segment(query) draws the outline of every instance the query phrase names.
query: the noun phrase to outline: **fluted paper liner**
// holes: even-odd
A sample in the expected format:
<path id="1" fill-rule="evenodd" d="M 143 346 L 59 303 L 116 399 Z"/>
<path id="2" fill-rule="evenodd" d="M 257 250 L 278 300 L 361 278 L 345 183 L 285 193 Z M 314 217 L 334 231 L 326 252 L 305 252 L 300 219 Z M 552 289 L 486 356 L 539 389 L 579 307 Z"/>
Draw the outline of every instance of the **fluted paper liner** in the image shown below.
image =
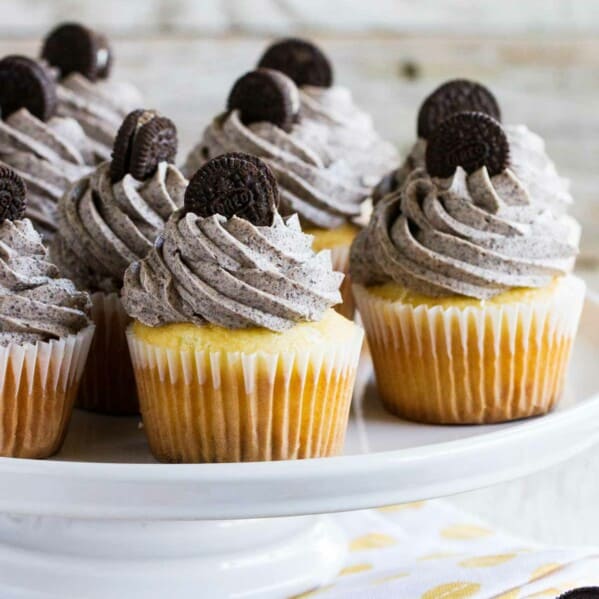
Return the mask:
<path id="1" fill-rule="evenodd" d="M 150 345 L 136 337 L 130 328 L 128 338 L 137 381 L 144 426 L 152 452 L 158 460 L 170 462 L 231 462 L 294 459 L 337 455 L 342 451 L 363 334 L 362 330 L 357 327 L 350 343 L 331 342 L 309 350 L 275 354 L 261 352 L 250 354 L 237 352 L 177 351 Z"/>
<path id="2" fill-rule="evenodd" d="M 125 311 L 118 293 L 97 292 L 91 295 L 92 303 L 92 319 L 96 326 L 96 331 L 83 377 L 76 405 L 81 408 L 102 413 L 118 415 L 137 414 L 139 410 L 135 381 L 126 336 L 126 330 L 131 320 Z"/>
<path id="3" fill-rule="evenodd" d="M 584 283 L 576 277 L 570 276 L 560 280 L 551 292 L 529 303 L 484 303 L 479 307 L 414 306 L 379 298 L 360 285 L 354 285 L 354 293 L 364 324 L 374 366 L 379 395 L 388 410 L 407 419 L 432 423 L 486 423 L 506 421 L 546 413 L 556 404 L 563 390 L 565 375 L 584 300 Z"/>
<path id="4" fill-rule="evenodd" d="M 57 340 L 19 345 L 14 343 L 0 349 L 0 455 L 5 457 L 44 458 L 56 453 L 62 445 L 94 332 L 92 325 L 77 334 Z"/>
<path id="5" fill-rule="evenodd" d="M 351 279 L 349 274 L 350 254 L 350 245 L 331 247 L 331 257 L 333 270 L 344 273 L 345 277 L 340 287 L 340 291 L 342 298 L 342 303 L 334 307 L 337 312 L 349 319 L 353 320 L 355 313 L 355 303 L 353 295 Z"/>

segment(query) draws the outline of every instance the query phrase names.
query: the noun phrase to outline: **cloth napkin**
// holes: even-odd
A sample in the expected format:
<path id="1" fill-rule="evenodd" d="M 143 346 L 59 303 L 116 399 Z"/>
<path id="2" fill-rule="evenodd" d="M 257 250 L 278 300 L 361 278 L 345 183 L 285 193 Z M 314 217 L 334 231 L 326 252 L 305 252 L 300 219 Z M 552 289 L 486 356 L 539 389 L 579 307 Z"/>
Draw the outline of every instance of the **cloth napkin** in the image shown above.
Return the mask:
<path id="1" fill-rule="evenodd" d="M 294 598 L 342 599 L 522 599 L 536 597 L 554 598 L 571 588 L 599 585 L 599 548 L 549 548 L 497 531 L 482 521 L 455 508 L 441 499 L 350 513 L 338 514 L 334 516 L 347 535 L 349 551 L 345 566 L 332 583 Z"/>

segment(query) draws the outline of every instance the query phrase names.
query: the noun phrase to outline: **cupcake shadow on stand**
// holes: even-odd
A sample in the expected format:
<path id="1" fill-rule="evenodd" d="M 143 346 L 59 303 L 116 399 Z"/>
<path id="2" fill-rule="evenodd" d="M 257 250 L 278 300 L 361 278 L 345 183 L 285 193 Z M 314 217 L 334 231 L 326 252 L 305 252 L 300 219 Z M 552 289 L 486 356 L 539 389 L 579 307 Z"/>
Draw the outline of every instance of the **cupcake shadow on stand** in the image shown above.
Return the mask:
<path id="1" fill-rule="evenodd" d="M 310 237 L 302 232 L 297 216 L 282 218 L 278 212 L 279 193 L 275 178 L 265 163 L 250 155 L 233 152 L 208 161 L 192 178 L 185 195 L 185 207 L 169 219 L 163 236 L 144 260 L 132 264 L 126 274 L 122 301 L 135 321 L 128 333 L 144 425 L 154 457 L 166 462 L 230 462 L 293 459 L 336 455 L 342 452 L 363 335 L 360 328 L 331 309 L 340 299 L 339 288 L 343 275 L 332 270 L 330 252 L 313 252 Z"/>
<path id="2" fill-rule="evenodd" d="M 51 456 L 60 449 L 66 433 L 94 330 L 88 315 L 90 303 L 87 293 L 78 291 L 70 280 L 59 277 L 58 268 L 47 260 L 47 252 L 29 219 L 25 218 L 26 187 L 24 181 L 11 169 L 0 165 L 0 316 L 0 455 L 5 457 L 42 458 Z"/>
<path id="3" fill-rule="evenodd" d="M 120 294 L 124 272 L 130 263 L 145 256 L 149 251 L 171 213 L 182 204 L 187 181 L 173 164 L 177 148 L 176 128 L 170 120 L 151 110 L 135 110 L 124 119 L 115 141 L 112 161 L 101 164 L 93 173 L 79 181 L 60 199 L 59 206 L 58 232 L 51 245 L 51 253 L 58 266 L 82 287 L 92 293 L 92 316 L 97 328 L 77 402 L 78 407 L 103 413 L 118 415 L 137 414 L 139 410 L 135 382 L 125 332 L 130 320 L 121 303 Z"/>

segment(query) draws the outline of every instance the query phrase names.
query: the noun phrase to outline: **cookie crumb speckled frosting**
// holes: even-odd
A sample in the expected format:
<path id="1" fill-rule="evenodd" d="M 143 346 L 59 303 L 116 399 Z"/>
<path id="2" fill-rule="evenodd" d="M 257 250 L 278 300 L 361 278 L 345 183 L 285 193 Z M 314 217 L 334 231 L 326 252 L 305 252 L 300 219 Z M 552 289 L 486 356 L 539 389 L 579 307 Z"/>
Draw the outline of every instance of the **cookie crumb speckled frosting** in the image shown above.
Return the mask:
<path id="1" fill-rule="evenodd" d="M 90 306 L 88 293 L 78 291 L 72 281 L 60 277 L 58 268 L 49 261 L 40 236 L 27 218 L 23 218 L 26 190 L 24 181 L 12 170 L 2 166 L 0 170 L 0 346 L 31 343 L 56 339 L 75 334 L 90 325 L 88 314 Z"/>
<path id="2" fill-rule="evenodd" d="M 259 69 L 243 76 L 233 87 L 229 101 L 229 111 L 217 116 L 204 132 L 202 141 L 190 152 L 183 170 L 189 176 L 208 160 L 225 153 L 239 151 L 258 156 L 268 164 L 277 179 L 281 195 L 281 215 L 297 213 L 304 223 L 323 228 L 336 228 L 360 216 L 362 205 L 369 193 L 359 174 L 343 157 L 332 152 L 328 141 L 329 133 L 326 126 L 314 120 L 302 118 L 297 87 L 289 77 L 277 71 Z M 263 93 L 268 93 L 270 98 L 276 98 L 276 102 L 268 104 L 285 111 L 285 119 L 278 113 L 256 113 L 256 104 Z M 241 82 L 246 83 L 243 94 L 238 91 Z M 261 87 L 254 86 L 257 79 Z M 247 113 L 255 117 L 248 120 Z M 261 115 L 261 120 L 257 120 L 256 114 Z"/>
<path id="3" fill-rule="evenodd" d="M 164 232 L 146 258 L 131 265 L 124 276 L 123 303 L 131 316 L 149 327 L 188 321 L 199 325 L 210 323 L 231 329 L 261 327 L 275 331 L 285 331 L 301 321 L 318 321 L 329 308 L 340 301 L 339 288 L 343 275 L 332 270 L 329 250 L 316 253 L 311 249 L 312 238 L 302 232 L 297 216 L 283 217 L 277 211 L 278 192 L 274 178 L 266 164 L 252 156 L 237 153 L 221 156 L 209 162 L 192 177 L 185 199 L 185 209 L 175 212 L 168 221 Z M 201 203 L 209 203 L 210 208 L 201 216 L 195 212 Z M 269 225 L 264 223 L 267 213 Z"/>
<path id="4" fill-rule="evenodd" d="M 568 274 L 572 269 L 578 248 L 568 241 L 570 225 L 546 208 L 533 201 L 527 188 L 512 169 L 507 147 L 508 139 L 500 124 L 491 117 L 480 113 L 458 113 L 441 124 L 430 138 L 426 153 L 426 168 L 416 168 L 408 177 L 400 191 L 386 195 L 376 206 L 369 226 L 358 235 L 351 252 L 351 273 L 354 281 L 366 285 L 394 282 L 417 293 L 437 297 L 456 294 L 481 299 L 490 298 L 512 288 L 546 286 L 556 277 Z M 444 178 L 431 177 L 430 171 L 447 168 L 447 164 L 438 165 L 439 155 L 453 164 L 454 175 Z"/>
<path id="5" fill-rule="evenodd" d="M 401 166 L 383 177 L 372 193 L 375 203 L 388 193 L 401 188 L 412 171 L 419 168 L 426 168 L 425 159 L 428 138 L 434 129 L 446 118 L 461 111 L 476 111 L 485 113 L 499 121 L 502 116 L 496 99 L 488 89 L 479 83 L 467 80 L 457 79 L 448 81 L 437 88 L 423 101 L 418 114 L 418 138 Z M 510 147 L 510 168 L 527 190 L 532 202 L 550 207 L 555 213 L 563 213 L 573 202 L 569 189 L 569 181 L 559 175 L 553 162 L 547 153 L 543 139 L 524 125 L 503 125 Z"/>
<path id="6" fill-rule="evenodd" d="M 126 119 L 115 142 L 114 159 L 119 159 L 119 178 L 115 179 L 111 162 L 102 163 L 95 171 L 72 186 L 59 202 L 58 232 L 51 246 L 52 256 L 64 272 L 83 288 L 93 291 L 113 292 L 121 289 L 124 272 L 130 263 L 145 256 L 173 211 L 182 205 L 187 181 L 172 163 L 176 150 L 176 131 L 171 121 L 153 111 L 134 111 L 134 122 Z M 162 146 L 156 141 L 167 130 L 168 142 L 166 152 L 157 151 Z M 145 176 L 142 180 L 134 178 L 130 172 L 135 169 Z M 123 151 L 128 158 L 121 161 Z"/>

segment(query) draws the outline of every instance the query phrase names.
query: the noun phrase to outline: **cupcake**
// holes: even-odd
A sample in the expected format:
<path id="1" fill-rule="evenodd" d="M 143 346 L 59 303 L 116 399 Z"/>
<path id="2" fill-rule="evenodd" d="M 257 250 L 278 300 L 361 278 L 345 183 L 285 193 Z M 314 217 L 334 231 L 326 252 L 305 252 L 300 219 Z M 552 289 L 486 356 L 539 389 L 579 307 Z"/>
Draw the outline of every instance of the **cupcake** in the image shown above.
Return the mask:
<path id="1" fill-rule="evenodd" d="M 90 172 L 101 159 L 94 145 L 77 122 L 73 119 L 56 116 L 57 99 L 55 83 L 47 70 L 37 62 L 22 56 L 9 56 L 0 60 L 0 106 L 3 119 L 0 123 L 0 161 L 11 167 L 25 180 L 29 190 L 26 215 L 48 239 L 52 236 L 56 227 L 56 204 L 61 195 L 75 181 Z"/>
<path id="2" fill-rule="evenodd" d="M 121 123 L 126 115 L 142 104 L 141 94 L 135 87 L 128 83 L 112 80 L 110 76 L 113 63 L 113 53 L 107 39 L 104 35 L 78 23 L 63 23 L 54 28 L 45 38 L 41 51 L 41 59 L 55 70 L 58 81 L 58 115 L 75 118 L 95 143 L 98 151 L 103 152 L 105 161 L 109 159 L 114 140 Z"/>
<path id="3" fill-rule="evenodd" d="M 94 329 L 88 316 L 89 298 L 86 293 L 78 291 L 70 280 L 59 277 L 58 268 L 49 262 L 41 238 L 25 215 L 26 189 L 24 181 L 11 169 L 0 165 L 0 370 L 2 374 L 0 385 L 0 455 L 6 457 L 39 458 L 47 457 L 58 451 L 64 438 Z"/>
<path id="4" fill-rule="evenodd" d="M 122 300 L 129 315 L 136 319 L 127 332 L 136 377 L 145 431 L 154 457 L 165 462 L 229 462 L 292 459 L 337 455 L 342 449 L 363 334 L 360 328 L 330 308 L 340 300 L 339 288 L 343 275 L 333 270 L 329 251 L 313 252 L 311 237 L 302 232 L 297 216 L 281 217 L 277 209 L 279 194 L 274 176 L 264 162 L 248 154 L 229 153 L 210 160 L 193 176 L 186 191 L 184 209 L 173 213 L 154 248 L 143 261 L 133 263 L 126 272 Z"/>
<path id="5" fill-rule="evenodd" d="M 498 121 L 483 113 L 461 112 L 443 121 L 428 139 L 424 168 L 416 169 L 408 176 L 401 190 L 387 195 L 377 203 L 369 226 L 358 236 L 351 250 L 351 273 L 355 283 L 354 292 L 370 345 L 380 398 L 391 412 L 412 420 L 434 423 L 493 423 L 547 413 L 559 400 L 583 301 L 585 284 L 571 274 L 578 248 L 568 241 L 568 224 L 546 207 L 533 202 L 527 189 L 511 169 L 508 138 Z"/>
<path id="6" fill-rule="evenodd" d="M 333 158 L 327 144 L 328 132 L 326 126 L 301 116 L 298 89 L 291 79 L 279 71 L 259 69 L 246 74 L 236 81 L 228 98 L 227 111 L 217 116 L 204 132 L 202 141 L 188 157 L 184 170 L 188 177 L 206 160 L 228 152 L 245 152 L 263 159 L 272 170 L 280 187 L 281 201 L 280 212 L 285 216 L 298 213 L 305 232 L 314 237 L 315 250 L 331 249 L 334 269 L 346 273 L 349 267 L 349 247 L 359 228 L 354 222 L 361 214 L 363 204 L 369 192 L 357 174 L 344 159 Z M 345 283 L 341 312 L 348 316 L 353 315 L 353 303 L 349 284 Z"/>
<path id="7" fill-rule="evenodd" d="M 437 88 L 425 99 L 420 108 L 417 120 L 417 130 L 418 138 L 401 167 L 385 176 L 375 188 L 373 195 L 376 201 L 388 193 L 401 187 L 410 173 L 417 168 L 424 167 L 427 141 L 438 125 L 445 119 L 460 111 L 476 111 L 485 113 L 497 120 L 501 121 L 501 112 L 496 98 L 487 88 L 479 83 L 467 80 L 455 79 L 446 82 Z M 510 169 L 527 189 L 532 202 L 537 202 L 550 207 L 555 213 L 562 214 L 573 202 L 569 189 L 569 181 L 558 174 L 555 165 L 546 152 L 544 142 L 541 137 L 531 131 L 524 125 L 505 125 L 504 129 L 510 148 Z"/>
<path id="8" fill-rule="evenodd" d="M 268 68 L 282 72 L 292 79 L 298 87 L 300 95 L 300 114 L 302 118 L 313 120 L 324 126 L 327 133 L 327 141 L 332 155 L 343 158 L 361 177 L 364 185 L 371 187 L 387 172 L 399 164 L 399 156 L 393 144 L 384 140 L 374 128 L 371 116 L 355 104 L 348 88 L 334 84 L 333 69 L 329 60 L 323 51 L 310 41 L 294 38 L 289 38 L 276 41 L 266 49 L 259 61 L 258 68 Z"/>
<path id="9" fill-rule="evenodd" d="M 129 319 L 123 308 L 119 297 L 125 271 L 130 263 L 143 257 L 148 253 L 171 213 L 182 204 L 187 181 L 173 164 L 177 147 L 176 128 L 170 120 L 150 110 L 136 110 L 125 118 L 116 139 L 112 161 L 101 164 L 96 170 L 73 185 L 59 201 L 58 231 L 51 245 L 51 255 L 63 272 L 92 295 L 92 314 L 97 330 L 83 379 L 77 405 L 86 409 L 113 414 L 131 414 L 139 412 L 133 375 L 125 335 Z"/>

